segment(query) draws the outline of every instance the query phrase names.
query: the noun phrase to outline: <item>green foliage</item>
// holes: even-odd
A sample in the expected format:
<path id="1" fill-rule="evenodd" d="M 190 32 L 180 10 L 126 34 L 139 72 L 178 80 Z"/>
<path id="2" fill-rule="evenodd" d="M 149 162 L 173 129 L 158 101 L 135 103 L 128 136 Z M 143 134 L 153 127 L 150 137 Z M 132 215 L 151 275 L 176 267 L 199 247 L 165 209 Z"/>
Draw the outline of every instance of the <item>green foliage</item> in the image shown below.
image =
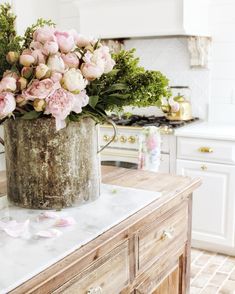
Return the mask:
<path id="1" fill-rule="evenodd" d="M 18 36 L 17 35 L 15 27 L 15 23 L 16 17 L 11 11 L 11 6 L 8 4 L 3 4 L 1 5 L 0 6 L 0 77 L 1 79 L 4 72 L 5 70 L 11 69 L 11 65 L 6 61 L 6 54 L 10 51 L 19 51 L 21 47 L 21 44 L 22 38 Z"/>
<path id="2" fill-rule="evenodd" d="M 29 112 L 26 112 L 21 118 L 26 120 L 30 120 L 38 118 L 42 113 L 43 112 L 38 112 L 34 110 L 33 110 Z"/>
<path id="3" fill-rule="evenodd" d="M 41 18 L 39 18 L 36 23 L 26 29 L 23 40 L 23 49 L 28 48 L 30 44 L 33 39 L 33 35 L 34 31 L 41 27 L 46 26 L 55 26 L 55 23 L 50 20 L 45 20 Z"/>
<path id="4" fill-rule="evenodd" d="M 159 71 L 147 71 L 142 67 L 139 66 L 139 59 L 134 57 L 135 48 L 129 51 L 121 51 L 113 56 L 117 64 L 111 72 L 92 82 L 88 85 L 87 90 L 88 95 L 90 98 L 90 106 L 102 113 L 108 110 L 115 110 L 120 109 L 124 106 L 133 105 L 131 106 L 143 107 L 153 105 L 159 106 L 161 98 L 169 96 L 168 81 L 166 77 Z"/>

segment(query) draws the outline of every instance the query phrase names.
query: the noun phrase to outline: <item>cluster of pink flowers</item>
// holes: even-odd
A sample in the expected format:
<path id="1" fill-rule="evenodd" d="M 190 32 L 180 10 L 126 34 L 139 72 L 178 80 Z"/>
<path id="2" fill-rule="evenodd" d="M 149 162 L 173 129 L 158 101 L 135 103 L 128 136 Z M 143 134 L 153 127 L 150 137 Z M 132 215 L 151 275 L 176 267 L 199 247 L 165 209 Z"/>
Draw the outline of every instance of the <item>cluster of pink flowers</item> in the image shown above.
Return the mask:
<path id="1" fill-rule="evenodd" d="M 82 107 L 87 105 L 89 98 L 86 94 L 86 87 L 89 82 L 99 78 L 104 74 L 110 72 L 113 68 L 115 63 L 110 54 L 109 48 L 100 44 L 97 40 L 80 35 L 74 30 L 66 31 L 59 31 L 52 27 L 46 26 L 35 30 L 30 47 L 22 51 L 20 55 L 16 52 L 9 52 L 7 55 L 7 61 L 11 64 L 17 65 L 18 71 L 6 71 L 0 83 L 0 118 L 3 118 L 13 113 L 16 108 L 24 107 L 27 103 L 31 103 L 36 111 L 52 115 L 56 120 L 56 125 L 57 131 L 65 126 L 65 119 L 72 111 L 76 113 L 82 112 Z"/>

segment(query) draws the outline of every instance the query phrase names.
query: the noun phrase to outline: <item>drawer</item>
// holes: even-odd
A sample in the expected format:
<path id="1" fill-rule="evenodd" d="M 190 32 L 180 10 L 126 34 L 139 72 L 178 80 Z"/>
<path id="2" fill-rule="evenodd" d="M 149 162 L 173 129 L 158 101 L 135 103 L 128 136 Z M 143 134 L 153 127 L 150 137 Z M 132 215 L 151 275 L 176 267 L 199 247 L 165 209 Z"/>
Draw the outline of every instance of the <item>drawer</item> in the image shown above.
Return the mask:
<path id="1" fill-rule="evenodd" d="M 189 138 L 184 138 L 182 137 L 177 139 L 177 157 L 181 159 L 201 160 L 205 161 L 222 163 L 226 163 L 235 164 L 235 143 L 229 141 L 211 140 L 207 139 Z"/>
<path id="2" fill-rule="evenodd" d="M 107 294 L 118 294 L 128 285 L 129 281 L 129 259 L 128 240 L 115 249 L 105 256 L 99 259 L 83 272 L 76 276 L 60 288 L 52 293 L 75 294 L 100 294 L 98 293 Z"/>
<path id="3" fill-rule="evenodd" d="M 159 221 L 153 223 L 146 226 L 138 233 L 137 240 L 138 244 L 137 248 L 138 252 L 137 253 L 138 265 L 137 267 L 139 271 L 143 271 L 145 269 L 158 259 L 164 254 L 166 254 L 170 247 L 173 242 L 176 250 L 182 247 L 187 239 L 188 225 L 188 206 L 186 202 L 185 202 L 180 206 L 171 215 L 170 212 L 164 214 Z"/>

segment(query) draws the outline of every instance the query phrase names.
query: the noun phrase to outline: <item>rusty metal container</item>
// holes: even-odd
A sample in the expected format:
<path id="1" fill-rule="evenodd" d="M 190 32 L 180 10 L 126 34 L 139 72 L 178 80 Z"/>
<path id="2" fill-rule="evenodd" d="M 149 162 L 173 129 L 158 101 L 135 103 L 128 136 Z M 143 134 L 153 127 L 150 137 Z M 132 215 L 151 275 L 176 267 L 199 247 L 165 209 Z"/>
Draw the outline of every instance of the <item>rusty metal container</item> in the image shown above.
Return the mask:
<path id="1" fill-rule="evenodd" d="M 97 199 L 100 194 L 100 183 L 101 179 L 100 170 L 100 159 L 97 153 L 98 147 L 98 140 L 97 127 L 94 121 L 90 118 L 85 118 L 78 122 L 70 122 L 67 127 L 59 131 L 55 130 L 55 120 L 52 118 L 42 118 L 34 120 L 8 119 L 4 122 L 7 183 L 7 192 L 9 201 L 18 206 L 27 208 L 44 209 L 59 209 L 72 206 L 79 205 L 87 201 L 91 201 Z"/>

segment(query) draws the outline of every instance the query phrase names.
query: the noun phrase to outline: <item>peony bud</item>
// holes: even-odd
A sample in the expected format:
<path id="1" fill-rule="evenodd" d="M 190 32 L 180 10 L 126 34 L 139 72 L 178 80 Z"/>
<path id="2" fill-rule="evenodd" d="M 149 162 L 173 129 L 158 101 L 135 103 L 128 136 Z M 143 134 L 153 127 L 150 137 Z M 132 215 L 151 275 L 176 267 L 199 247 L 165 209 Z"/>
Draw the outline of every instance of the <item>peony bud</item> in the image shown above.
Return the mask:
<path id="1" fill-rule="evenodd" d="M 20 77 L 17 82 L 17 85 L 18 89 L 22 90 L 21 91 L 25 89 L 28 83 L 27 79 L 23 78 L 25 77 Z"/>
<path id="2" fill-rule="evenodd" d="M 33 73 L 33 68 L 31 67 L 23 67 L 21 71 L 21 74 L 24 78 L 29 79 Z"/>
<path id="3" fill-rule="evenodd" d="M 47 65 L 43 64 L 39 64 L 36 68 L 36 78 L 40 80 L 41 79 L 45 78 L 49 78 L 50 76 L 50 71 Z"/>
<path id="4" fill-rule="evenodd" d="M 27 101 L 23 96 L 19 95 L 16 97 L 16 102 L 18 106 L 22 107 L 23 106 L 27 103 Z"/>
<path id="5" fill-rule="evenodd" d="M 9 64 L 13 64 L 17 62 L 19 59 L 19 53 L 14 51 L 11 51 L 7 53 L 6 58 L 6 59 Z"/>
<path id="6" fill-rule="evenodd" d="M 44 110 L 46 106 L 46 101 L 43 99 L 36 98 L 33 103 L 33 105 L 34 109 L 38 112 L 40 112 Z"/>
<path id="7" fill-rule="evenodd" d="M 25 54 L 23 55 L 21 55 L 20 58 L 20 64 L 24 66 L 28 66 L 27 67 L 31 65 L 35 62 L 35 58 L 31 55 Z"/>

